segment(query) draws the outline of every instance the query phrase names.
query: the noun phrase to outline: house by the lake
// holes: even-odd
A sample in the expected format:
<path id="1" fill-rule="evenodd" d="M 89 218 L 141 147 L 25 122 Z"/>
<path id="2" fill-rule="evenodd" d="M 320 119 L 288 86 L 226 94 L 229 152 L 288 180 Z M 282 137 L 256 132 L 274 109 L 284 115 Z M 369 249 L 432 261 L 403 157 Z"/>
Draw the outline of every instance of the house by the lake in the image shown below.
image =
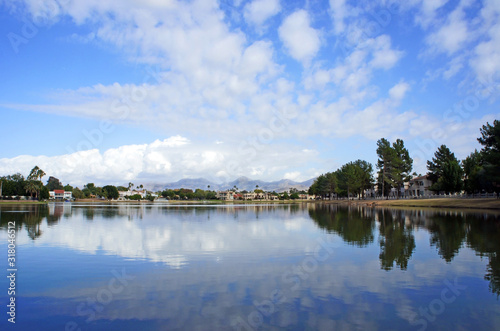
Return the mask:
<path id="1" fill-rule="evenodd" d="M 59 190 L 55 190 L 53 191 L 49 191 L 49 199 L 58 200 L 69 200 L 73 198 L 72 195 L 72 191 Z"/>

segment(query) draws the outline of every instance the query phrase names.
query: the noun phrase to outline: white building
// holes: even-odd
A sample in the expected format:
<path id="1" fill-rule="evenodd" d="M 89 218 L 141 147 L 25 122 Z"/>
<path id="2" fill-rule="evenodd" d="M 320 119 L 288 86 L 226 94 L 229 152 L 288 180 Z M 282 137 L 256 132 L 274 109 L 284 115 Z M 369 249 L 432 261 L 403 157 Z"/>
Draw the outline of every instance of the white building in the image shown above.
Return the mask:
<path id="1" fill-rule="evenodd" d="M 72 195 L 72 191 L 56 190 L 52 191 L 49 191 L 49 199 L 60 200 L 70 200 L 73 198 Z"/>
<path id="2" fill-rule="evenodd" d="M 217 199 L 222 200 L 234 200 L 234 194 L 236 194 L 232 191 L 218 191 L 216 197 L 217 195 Z"/>
<path id="3" fill-rule="evenodd" d="M 409 195 L 412 196 L 416 197 L 421 196 L 426 196 L 430 195 L 435 193 L 434 192 L 430 190 L 430 186 L 434 183 L 427 177 L 429 176 L 425 175 L 424 176 L 416 177 L 410 180 L 409 183 L 408 187 Z"/>
<path id="4" fill-rule="evenodd" d="M 147 193 L 147 191 L 145 190 L 138 191 L 134 190 L 130 191 L 130 190 L 126 191 L 119 191 L 119 200 L 125 200 L 127 196 L 128 197 L 134 195 L 140 195 L 141 197 L 141 199 L 144 199 L 146 197 Z"/>

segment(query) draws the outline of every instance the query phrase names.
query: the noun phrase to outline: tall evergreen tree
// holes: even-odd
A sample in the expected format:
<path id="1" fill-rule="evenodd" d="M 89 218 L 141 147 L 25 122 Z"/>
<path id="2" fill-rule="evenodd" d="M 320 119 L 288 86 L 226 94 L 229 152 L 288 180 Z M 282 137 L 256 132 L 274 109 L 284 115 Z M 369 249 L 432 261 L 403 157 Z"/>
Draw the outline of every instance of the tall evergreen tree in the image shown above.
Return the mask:
<path id="1" fill-rule="evenodd" d="M 347 192 L 348 199 L 352 193 L 359 193 L 362 185 L 361 176 L 362 178 L 362 172 L 360 167 L 353 162 L 349 162 L 341 167 L 340 172 L 340 181 L 339 181 L 341 188 Z"/>
<path id="2" fill-rule="evenodd" d="M 402 139 L 398 139 L 393 143 L 393 147 L 395 156 L 393 165 L 392 170 L 392 175 L 393 185 L 397 188 L 398 192 L 398 198 L 405 181 L 408 182 L 412 178 L 411 173 L 413 164 L 413 160 L 410 156 L 408 150 L 404 147 L 404 143 Z"/>
<path id="3" fill-rule="evenodd" d="M 477 139 L 483 147 L 481 151 L 483 155 L 483 164 L 486 178 L 493 190 L 498 193 L 500 192 L 500 120 L 494 120 L 492 126 L 488 123 L 480 128 L 481 137 Z"/>
<path id="4" fill-rule="evenodd" d="M 480 192 L 484 185 L 484 170 L 482 166 L 483 161 L 482 158 L 482 154 L 476 150 L 468 156 L 462 161 L 462 165 L 464 174 L 464 188 L 467 193 L 473 193 Z"/>
<path id="5" fill-rule="evenodd" d="M 365 196 L 365 190 L 370 189 L 373 187 L 373 168 L 372 164 L 366 161 L 362 160 L 357 160 L 353 163 L 358 167 L 359 167 L 360 185 L 361 194 L 364 199 Z"/>
<path id="6" fill-rule="evenodd" d="M 430 179 L 434 182 L 430 189 L 434 191 L 443 191 L 447 193 L 459 192 L 463 187 L 462 178 L 463 172 L 460 163 L 446 145 L 441 145 L 435 153 L 435 154 L 431 161 L 427 161 L 428 175 Z"/>
<path id="7" fill-rule="evenodd" d="M 391 188 L 396 188 L 398 191 L 398 197 L 405 182 L 411 179 L 411 173 L 413 161 L 404 145 L 404 140 L 398 139 L 391 145 L 387 139 L 383 138 L 377 142 L 377 154 L 379 158 L 377 164 L 377 168 L 379 169 L 378 178 L 379 189 L 381 190 L 382 196 L 386 196 L 390 192 Z"/>
<path id="8" fill-rule="evenodd" d="M 393 180 L 392 175 L 392 170 L 395 157 L 395 151 L 391 146 L 389 140 L 382 138 L 377 141 L 377 149 L 376 151 L 378 156 L 377 167 L 379 169 L 378 180 L 379 189 L 383 197 L 386 196 L 392 187 Z"/>

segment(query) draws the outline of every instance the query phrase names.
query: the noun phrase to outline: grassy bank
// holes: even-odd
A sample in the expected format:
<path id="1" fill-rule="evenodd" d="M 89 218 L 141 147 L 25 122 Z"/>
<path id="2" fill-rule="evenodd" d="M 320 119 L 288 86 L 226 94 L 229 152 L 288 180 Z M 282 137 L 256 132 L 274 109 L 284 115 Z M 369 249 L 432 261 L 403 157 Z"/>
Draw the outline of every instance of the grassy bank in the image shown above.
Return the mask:
<path id="1" fill-rule="evenodd" d="M 252 204 L 290 204 L 313 203 L 344 204 L 359 205 L 373 207 L 395 207 L 408 208 L 412 207 L 421 208 L 452 208 L 475 209 L 500 210 L 500 199 L 488 198 L 474 198 L 470 199 L 450 198 L 437 198 L 435 199 L 411 199 L 389 200 L 343 200 L 321 201 L 316 202 L 309 200 L 281 200 L 269 201 L 249 200 L 245 201 L 241 200 L 230 201 L 210 200 L 205 201 L 181 200 L 174 200 L 157 202 L 141 201 L 114 201 L 95 199 L 82 199 L 76 200 L 77 203 L 114 204 L 148 204 L 163 205 L 176 204 L 188 205 L 211 204 L 215 205 Z M 45 204 L 48 203 L 44 201 L 10 200 L 0 200 L 0 205 L 16 205 L 39 204 Z"/>
<path id="2" fill-rule="evenodd" d="M 31 204 L 44 204 L 48 203 L 44 201 L 39 201 L 21 200 L 0 200 L 0 205 L 15 205 L 24 204 L 22 205 Z"/>
<path id="3" fill-rule="evenodd" d="M 490 198 L 473 198 L 469 199 L 453 198 L 437 198 L 433 199 L 411 199 L 389 200 L 353 200 L 349 201 L 343 200 L 327 202 L 330 203 L 335 203 L 361 205 L 387 207 L 403 207 L 434 208 L 453 208 L 476 209 L 496 209 L 500 210 L 500 199 Z"/>

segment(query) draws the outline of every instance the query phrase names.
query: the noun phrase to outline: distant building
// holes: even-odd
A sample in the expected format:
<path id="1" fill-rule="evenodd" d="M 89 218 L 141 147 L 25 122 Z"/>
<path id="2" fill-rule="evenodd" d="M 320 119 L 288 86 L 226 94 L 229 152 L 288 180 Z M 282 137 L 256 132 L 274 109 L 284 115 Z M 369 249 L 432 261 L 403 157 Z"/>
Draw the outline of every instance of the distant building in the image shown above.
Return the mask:
<path id="1" fill-rule="evenodd" d="M 430 190 L 430 187 L 433 183 L 426 174 L 425 176 L 422 176 L 416 177 L 410 180 L 408 184 L 408 191 L 410 196 L 418 197 L 421 196 L 427 196 L 433 194 L 434 194 L 434 192 Z"/>
<path id="2" fill-rule="evenodd" d="M 218 191 L 216 195 L 218 200 L 234 200 L 234 192 L 232 191 Z"/>
<path id="3" fill-rule="evenodd" d="M 118 200 L 125 200 L 127 196 L 128 197 L 134 195 L 140 195 L 142 200 L 143 199 L 146 197 L 148 191 L 144 190 L 139 191 L 133 190 L 129 190 L 127 191 L 119 191 L 119 196 Z"/>
<path id="4" fill-rule="evenodd" d="M 72 195 L 72 191 L 56 190 L 52 191 L 49 191 L 49 199 L 58 200 L 69 200 L 73 198 Z"/>

